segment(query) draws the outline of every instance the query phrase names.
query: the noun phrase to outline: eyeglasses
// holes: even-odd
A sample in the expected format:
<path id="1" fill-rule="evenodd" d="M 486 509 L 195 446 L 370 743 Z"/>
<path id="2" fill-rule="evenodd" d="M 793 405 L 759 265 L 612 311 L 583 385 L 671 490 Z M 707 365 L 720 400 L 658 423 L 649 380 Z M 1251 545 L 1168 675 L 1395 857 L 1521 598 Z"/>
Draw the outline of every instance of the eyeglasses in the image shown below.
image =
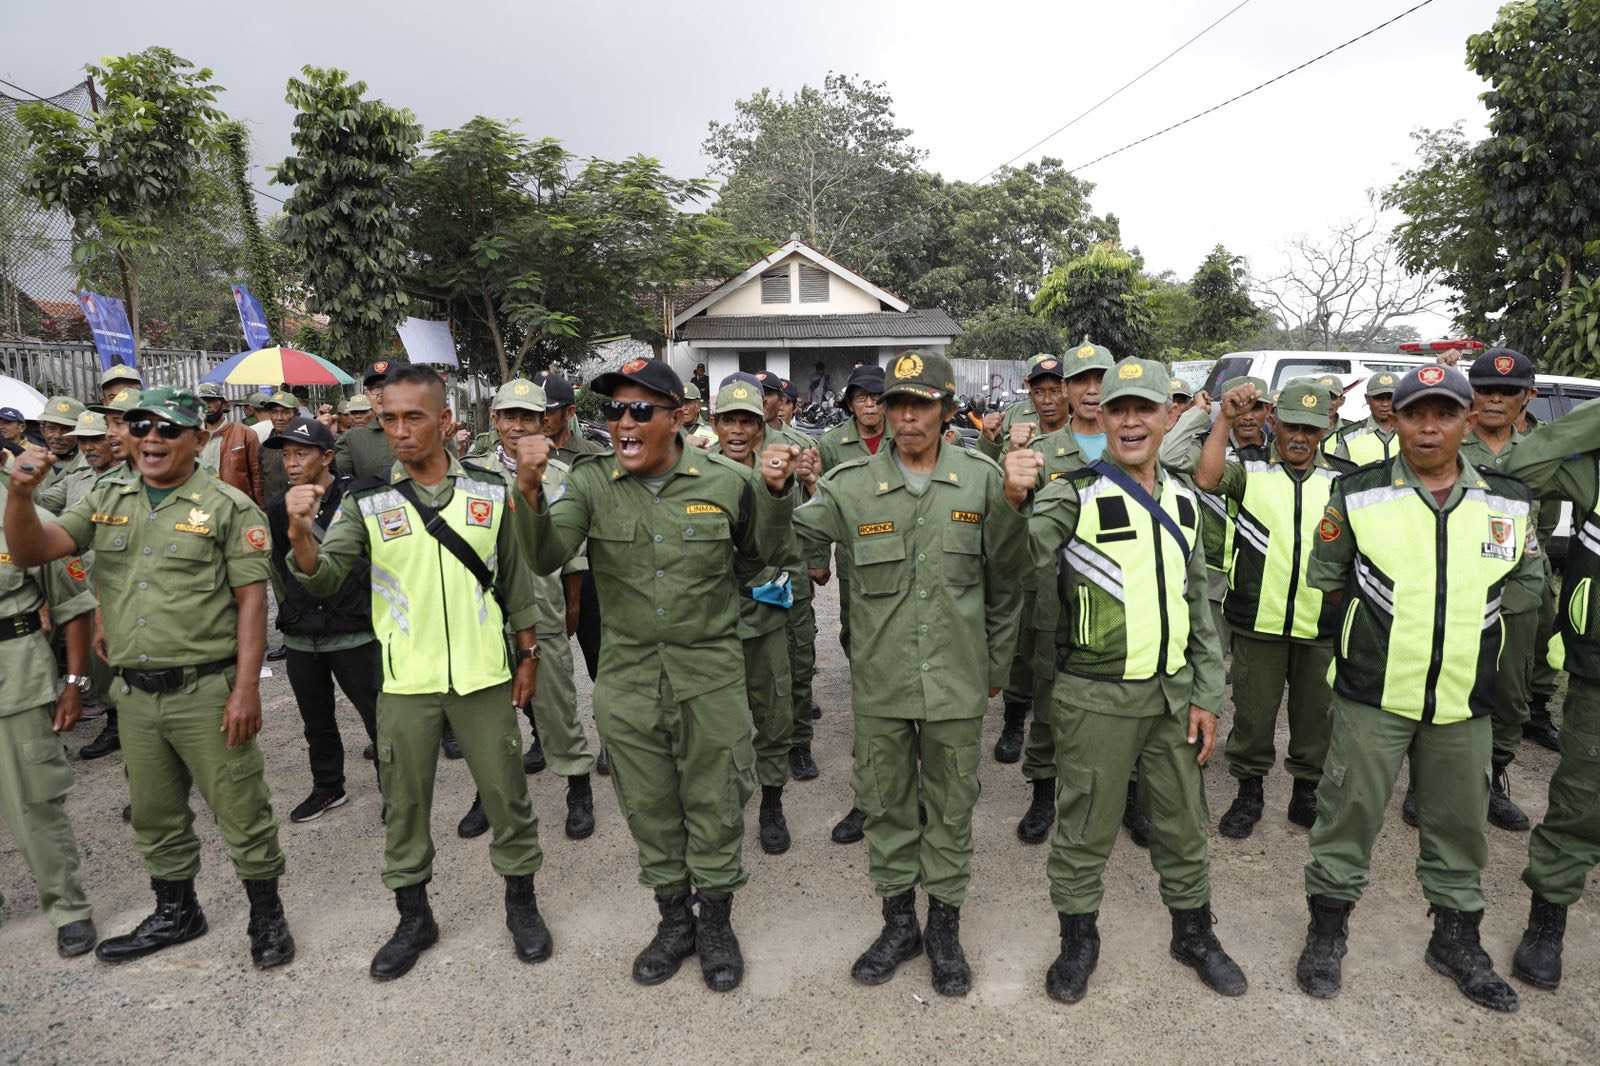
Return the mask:
<path id="1" fill-rule="evenodd" d="M 149 435 L 152 430 L 156 431 L 161 439 L 170 441 L 179 439 L 188 429 L 171 422 L 142 419 L 127 424 L 126 429 L 133 437 L 141 439 Z"/>
<path id="2" fill-rule="evenodd" d="M 653 403 L 645 401 L 622 402 L 611 400 L 602 400 L 598 406 L 604 419 L 609 422 L 619 422 L 626 412 L 635 423 L 646 423 L 651 421 L 658 410 L 669 412 L 675 410 L 673 406 Z"/>

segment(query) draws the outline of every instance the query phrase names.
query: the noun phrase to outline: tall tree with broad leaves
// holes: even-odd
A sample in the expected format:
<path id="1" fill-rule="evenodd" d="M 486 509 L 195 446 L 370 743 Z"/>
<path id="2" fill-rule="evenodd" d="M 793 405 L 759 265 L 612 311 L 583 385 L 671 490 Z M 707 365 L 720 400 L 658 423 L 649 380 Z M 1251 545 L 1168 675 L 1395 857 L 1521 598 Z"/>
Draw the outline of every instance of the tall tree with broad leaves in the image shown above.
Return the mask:
<path id="1" fill-rule="evenodd" d="M 141 335 L 141 273 L 163 237 L 164 229 L 195 196 L 195 174 L 215 145 L 222 114 L 214 105 L 220 87 L 211 81 L 213 74 L 165 48 L 153 47 L 85 67 L 101 89 L 105 103 L 90 121 L 47 103 L 21 104 L 17 112 L 33 153 L 23 187 L 45 208 L 62 208 L 74 219 L 73 259 L 84 278 L 100 260 L 114 264 L 137 348 Z"/>
<path id="2" fill-rule="evenodd" d="M 1071 344 L 1083 336 L 1111 350 L 1117 358 L 1155 356 L 1152 349 L 1154 318 L 1149 299 L 1150 282 L 1144 277 L 1134 256 L 1111 244 L 1102 244 L 1053 270 L 1044 280 L 1033 302 L 1033 312 L 1059 328 Z"/>
<path id="3" fill-rule="evenodd" d="M 276 335 L 283 335 L 283 311 L 278 299 L 277 285 L 272 266 L 272 251 L 259 219 L 253 190 L 248 179 L 249 145 L 248 132 L 242 123 L 231 121 L 222 124 L 220 134 L 227 172 L 236 203 L 239 229 L 242 237 L 246 271 L 252 292 L 261 303 L 269 324 Z"/>
<path id="4" fill-rule="evenodd" d="M 286 99 L 297 111 L 291 141 L 294 152 L 275 169 L 273 182 L 294 187 L 285 205 L 282 234 L 304 276 L 311 309 L 329 316 L 324 355 L 351 369 L 376 357 L 395 341 L 395 328 L 406 315 L 408 301 L 401 282 L 407 266 L 408 225 L 397 199 L 400 182 L 409 170 L 422 133 L 411 112 L 365 97 L 366 84 L 335 68 L 303 67 L 303 78 L 289 78 Z"/>
<path id="5" fill-rule="evenodd" d="M 1193 313 L 1184 337 L 1185 346 L 1193 350 L 1207 350 L 1239 344 L 1264 324 L 1267 317 L 1250 297 L 1248 266 L 1243 257 L 1232 254 L 1219 243 L 1208 254 L 1187 286 L 1193 301 Z"/>
<path id="6" fill-rule="evenodd" d="M 949 355 L 954 358 L 1025 360 L 1040 352 L 1060 353 L 1066 342 L 1059 328 L 1028 312 L 1004 306 L 992 306 L 963 322 L 963 333 L 952 342 Z"/>

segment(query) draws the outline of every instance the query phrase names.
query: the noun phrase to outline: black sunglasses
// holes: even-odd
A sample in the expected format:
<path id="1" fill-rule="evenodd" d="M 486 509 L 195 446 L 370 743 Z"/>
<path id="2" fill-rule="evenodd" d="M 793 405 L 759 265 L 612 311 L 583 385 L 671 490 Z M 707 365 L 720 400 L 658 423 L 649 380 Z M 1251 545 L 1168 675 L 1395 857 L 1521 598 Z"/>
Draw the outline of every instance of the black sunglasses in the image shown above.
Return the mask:
<path id="1" fill-rule="evenodd" d="M 126 428 L 133 437 L 141 439 L 147 436 L 154 429 L 162 439 L 170 441 L 178 439 L 186 432 L 187 428 L 171 422 L 146 419 L 141 419 L 128 424 Z"/>
<path id="2" fill-rule="evenodd" d="M 618 422 L 626 412 L 636 423 L 646 423 L 652 420 L 658 410 L 671 411 L 677 409 L 673 406 L 653 403 L 646 401 L 623 402 L 611 400 L 602 400 L 598 406 L 604 419 L 609 422 Z"/>

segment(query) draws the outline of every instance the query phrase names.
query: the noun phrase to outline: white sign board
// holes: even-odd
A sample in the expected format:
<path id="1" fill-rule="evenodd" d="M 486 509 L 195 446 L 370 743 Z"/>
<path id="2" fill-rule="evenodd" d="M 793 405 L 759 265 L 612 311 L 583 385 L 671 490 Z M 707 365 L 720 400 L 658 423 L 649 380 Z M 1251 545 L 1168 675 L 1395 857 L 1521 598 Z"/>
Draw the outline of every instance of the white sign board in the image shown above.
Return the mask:
<path id="1" fill-rule="evenodd" d="M 447 321 L 426 320 L 408 316 L 398 327 L 398 333 L 409 359 L 413 363 L 440 364 L 457 367 L 458 363 L 453 338 Z"/>

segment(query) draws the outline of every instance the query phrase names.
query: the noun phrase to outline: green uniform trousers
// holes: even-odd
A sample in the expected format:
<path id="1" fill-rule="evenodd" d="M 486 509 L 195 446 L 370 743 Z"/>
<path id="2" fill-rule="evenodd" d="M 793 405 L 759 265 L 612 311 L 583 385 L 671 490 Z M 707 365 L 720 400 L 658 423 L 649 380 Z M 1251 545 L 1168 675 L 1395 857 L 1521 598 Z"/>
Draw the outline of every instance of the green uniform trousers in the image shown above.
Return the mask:
<path id="1" fill-rule="evenodd" d="M 929 896 L 955 908 L 963 905 L 971 875 L 972 845 L 971 820 L 981 790 L 978 775 L 982 718 L 925 721 L 856 715 L 854 737 L 857 766 L 857 801 L 866 816 L 865 831 L 871 880 L 878 896 L 895 896 L 921 885 Z M 919 798 L 926 806 L 926 826 L 919 819 Z"/>
<path id="2" fill-rule="evenodd" d="M 1494 704 L 1492 719 L 1493 751 L 1498 760 L 1509 763 L 1522 744 L 1522 726 L 1529 720 L 1529 706 L 1540 615 L 1540 610 L 1529 610 L 1511 614 L 1503 614 L 1503 642 L 1495 681 Z"/>
<path id="3" fill-rule="evenodd" d="M 1305 893 L 1355 902 L 1367 883 L 1372 848 L 1383 821 L 1402 759 L 1410 752 L 1419 818 L 1419 856 L 1415 870 L 1428 902 L 1465 912 L 1483 910 L 1480 875 L 1487 858 L 1486 822 L 1488 805 L 1491 738 L 1490 722 L 1485 716 L 1443 725 L 1426 724 L 1336 695 L 1332 704 L 1333 725 L 1331 741 L 1317 795 L 1318 815 L 1309 837 L 1311 858 L 1305 868 Z"/>
<path id="4" fill-rule="evenodd" d="M 839 600 L 839 640 L 847 662 L 851 652 L 849 639 L 850 635 L 849 615 L 850 597 L 850 566 L 844 546 L 840 546 L 837 552 L 835 575 L 834 579 L 837 584 Z"/>
<path id="5" fill-rule="evenodd" d="M 639 851 L 641 882 L 661 897 L 688 888 L 719 893 L 733 892 L 748 881 L 742 862 L 744 810 L 755 784 L 752 722 L 743 678 L 730 679 L 728 685 L 679 702 L 662 670 L 656 696 L 616 684 L 604 671 L 596 681 L 594 702 L 600 734 L 611 759 L 613 787 Z"/>
<path id="6" fill-rule="evenodd" d="M 1027 701 L 1031 708 L 1022 765 L 1023 778 L 1030 782 L 1054 778 L 1056 774 L 1052 701 L 1056 672 L 1052 660 L 1055 654 L 1057 633 L 1053 630 L 1031 630 L 1028 634 L 1031 652 L 1029 675 L 1032 683 L 1031 695 Z"/>
<path id="7" fill-rule="evenodd" d="M 564 777 L 589 774 L 596 763 L 579 718 L 571 642 L 563 630 L 556 634 L 538 636 L 540 655 L 536 696 L 530 706 L 531 718 L 538 733 L 548 764 L 557 775 Z"/>
<path id="8" fill-rule="evenodd" d="M 52 732 L 54 705 L 48 704 L 0 718 L 0 819 L 11 833 L 36 882 L 42 911 L 56 928 L 91 916 L 91 909 L 79 879 L 79 854 L 65 804 L 74 779 L 61 739 Z"/>
<path id="9" fill-rule="evenodd" d="M 461 748 L 493 834 L 489 848 L 492 867 L 501 876 L 535 875 L 543 859 L 522 763 L 522 739 L 511 697 L 509 681 L 468 694 L 380 694 L 378 709 L 378 752 L 380 780 L 387 809 L 383 882 L 390 891 L 430 881 L 435 850 L 430 830 L 437 764 L 444 725 L 448 722 Z"/>
<path id="10" fill-rule="evenodd" d="M 1570 675 L 1562 722 L 1560 761 L 1550 783 L 1546 816 L 1531 834 L 1528 865 L 1522 875 L 1524 883 L 1551 902 L 1569 906 L 1579 901 L 1589 874 L 1600 862 L 1600 683 Z"/>
<path id="11" fill-rule="evenodd" d="M 1540 611 L 1534 651 L 1534 666 L 1531 687 L 1532 695 L 1548 703 L 1554 699 L 1558 688 L 1559 673 L 1549 662 L 1549 648 L 1556 631 L 1559 591 L 1559 581 L 1553 575 L 1547 583 Z"/>
<path id="12" fill-rule="evenodd" d="M 1083 914 L 1098 911 L 1104 891 L 1103 871 L 1117 837 L 1126 804 L 1129 775 L 1137 768 L 1145 794 L 1142 806 L 1151 813 L 1153 826 L 1149 851 L 1165 906 L 1189 910 L 1209 904 L 1207 836 L 1210 821 L 1201 767 L 1196 763 L 1197 746 L 1187 743 L 1187 718 L 1169 712 L 1142 718 L 1103 714 L 1072 704 L 1068 692 L 1073 679 L 1060 674 L 1052 707 L 1057 751 L 1057 821 L 1047 866 L 1052 904 L 1060 913 Z"/>
<path id="13" fill-rule="evenodd" d="M 1228 589 L 1228 580 L 1227 575 L 1218 570 L 1208 569 L 1208 597 L 1212 605 L 1215 626 L 1219 637 L 1220 647 L 1226 652 L 1231 649 L 1231 638 L 1232 628 L 1225 615 L 1223 600 Z"/>
<path id="14" fill-rule="evenodd" d="M 222 730 L 224 706 L 231 693 L 233 670 L 197 677 L 190 672 L 183 689 L 154 695 L 119 680 L 113 684 L 119 715 L 119 730 L 129 785 L 132 829 L 152 879 L 191 880 L 200 868 L 200 841 L 193 828 L 194 815 L 189 802 L 191 786 L 197 789 L 213 813 L 238 876 L 246 881 L 281 877 L 286 865 L 264 775 L 264 760 L 255 739 L 230 749 Z"/>
<path id="15" fill-rule="evenodd" d="M 1276 762 L 1275 733 L 1278 711 L 1287 685 L 1289 736 L 1285 766 L 1294 779 L 1318 783 L 1329 744 L 1331 687 L 1327 672 L 1333 656 L 1332 644 L 1314 644 L 1253 636 L 1235 629 L 1232 634 L 1232 696 L 1235 712 L 1224 750 L 1231 775 L 1240 779 L 1266 776 Z"/>
<path id="16" fill-rule="evenodd" d="M 1037 631 L 1031 622 L 1036 613 L 1036 594 L 1028 591 L 1024 596 L 1016 645 L 1007 682 L 1003 691 L 1003 702 L 1006 707 L 1021 705 L 1028 706 L 1033 704 L 1036 692 L 1033 660 L 1037 645 Z"/>
<path id="17" fill-rule="evenodd" d="M 791 699 L 789 646 L 785 626 L 759 636 L 742 640 L 745 664 L 747 701 L 753 725 L 753 740 L 756 759 L 756 775 L 760 785 L 782 787 L 788 780 L 787 760 L 796 714 Z"/>
<path id="18" fill-rule="evenodd" d="M 786 629 L 790 667 L 792 714 L 793 722 L 791 744 L 797 747 L 808 746 L 813 739 L 814 731 L 811 715 L 811 707 L 814 701 L 813 682 L 816 671 L 816 646 L 817 628 L 813 597 L 796 601 L 789 611 Z"/>

